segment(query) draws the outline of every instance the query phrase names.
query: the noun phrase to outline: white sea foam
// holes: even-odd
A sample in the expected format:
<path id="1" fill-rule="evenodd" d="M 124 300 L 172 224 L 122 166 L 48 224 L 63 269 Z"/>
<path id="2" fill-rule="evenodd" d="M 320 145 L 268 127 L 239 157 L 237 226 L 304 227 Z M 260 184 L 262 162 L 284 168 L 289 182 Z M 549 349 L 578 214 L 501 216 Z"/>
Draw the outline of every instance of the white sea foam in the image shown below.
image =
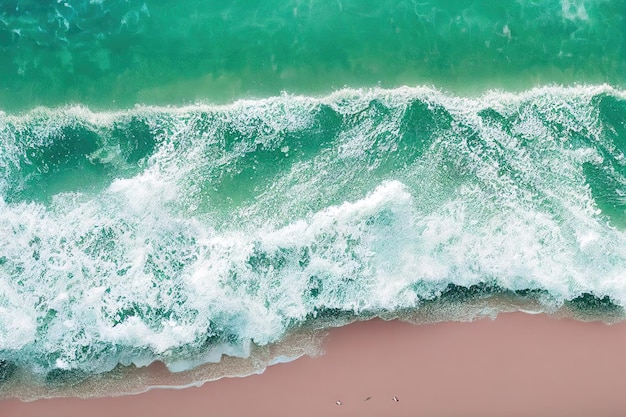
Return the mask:
<path id="1" fill-rule="evenodd" d="M 154 151 L 143 159 L 140 166 L 108 181 L 100 191 L 89 193 L 68 189 L 45 201 L 0 200 L 0 312 L 0 352 L 41 372 L 56 368 L 103 372 L 119 363 L 143 366 L 158 358 L 176 372 L 227 355 L 247 356 L 251 344 L 264 345 L 278 341 L 291 329 L 327 310 L 359 315 L 413 309 L 443 294 L 450 284 L 467 287 L 487 282 L 512 291 L 534 289 L 546 291 L 557 305 L 589 292 L 626 307 L 626 236 L 601 214 L 582 169 L 583 164 L 601 164 L 607 156 L 594 145 L 602 144 L 617 160 L 621 155 L 603 129 L 592 100 L 602 94 L 624 99 L 625 93 L 606 86 L 546 87 L 519 94 L 492 92 L 476 98 L 454 97 L 430 88 L 343 90 L 321 98 L 288 96 L 216 106 L 204 104 L 178 108 L 138 107 L 127 111 L 95 113 L 83 107 L 35 110 L 22 116 L 1 114 L 3 189 L 8 189 L 29 146 L 45 146 L 62 127 L 80 125 L 105 136 L 116 124 L 141 116 L 157 139 Z M 417 101 L 432 112 L 446 112 L 422 148 L 403 142 L 406 110 Z M 315 117 L 326 105 L 340 121 L 341 128 L 328 143 L 299 158 L 299 147 L 319 145 L 298 142 L 298 134 L 321 128 Z M 104 144 L 102 160 L 124 166 L 118 145 Z M 16 138 L 28 130 L 33 142 L 26 146 Z M 587 144 L 576 144 L 576 134 L 585 135 Z M 484 109 L 499 113 L 492 118 L 479 113 Z M 263 151 L 267 161 L 255 159 Z M 228 180 L 231 188 L 219 189 Z M 227 129 L 237 132 L 228 138 Z"/>

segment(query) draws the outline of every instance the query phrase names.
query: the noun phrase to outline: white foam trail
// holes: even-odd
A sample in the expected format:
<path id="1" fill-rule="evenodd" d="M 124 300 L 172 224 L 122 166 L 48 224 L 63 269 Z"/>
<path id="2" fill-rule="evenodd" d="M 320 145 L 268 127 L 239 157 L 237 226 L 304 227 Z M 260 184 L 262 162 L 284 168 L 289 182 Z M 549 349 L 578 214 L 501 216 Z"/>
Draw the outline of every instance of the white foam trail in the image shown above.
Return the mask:
<path id="1" fill-rule="evenodd" d="M 518 94 L 495 92 L 472 98 L 454 97 L 430 88 L 343 90 L 321 98 L 288 96 L 216 106 L 204 104 L 178 108 L 140 107 L 126 111 L 94 113 L 83 107 L 34 110 L 22 116 L 0 114 L 3 148 L 0 167 L 14 167 L 23 151 L 15 133 L 29 128 L 34 142 L 43 145 L 58 128 L 79 124 L 104 134 L 118 123 L 140 115 L 158 138 L 155 150 L 132 175 L 113 179 L 97 193 L 60 192 L 48 202 L 0 201 L 0 288 L 0 350 L 43 372 L 55 367 L 100 372 L 112 369 L 118 363 L 143 366 L 158 358 L 177 371 L 220 358 L 222 354 L 247 356 L 250 344 L 265 345 L 280 340 L 288 330 L 327 310 L 366 314 L 414 308 L 441 295 L 451 283 L 465 287 L 488 282 L 512 291 L 531 289 L 546 290 L 557 304 L 589 292 L 626 307 L 626 236 L 601 215 L 581 169 L 584 163 L 598 163 L 603 158 L 595 143 L 609 146 L 592 101 L 603 94 L 625 99 L 625 93 L 606 86 L 545 87 Z M 266 177 L 238 177 L 257 151 L 297 154 L 287 135 L 314 127 L 322 105 L 331 108 L 343 123 L 332 143 Z M 418 101 L 433 111 L 448 112 L 450 124 L 436 131 L 421 153 L 398 168 L 377 171 L 383 163 L 402 157 L 401 126 L 408 107 Z M 592 145 L 568 146 L 574 139 L 567 131 L 560 137 L 550 130 L 551 122 L 585 134 Z M 241 182 L 228 193 L 215 192 L 226 173 Z M 498 120 L 479 115 L 480 110 L 494 110 L 512 124 L 508 132 Z M 235 194 L 251 183 L 249 195 L 236 200 Z M 227 127 L 238 131 L 234 140 L 222 133 Z M 109 160 L 120 159 L 114 149 L 107 149 Z M 385 110 L 379 116 L 373 100 Z"/>

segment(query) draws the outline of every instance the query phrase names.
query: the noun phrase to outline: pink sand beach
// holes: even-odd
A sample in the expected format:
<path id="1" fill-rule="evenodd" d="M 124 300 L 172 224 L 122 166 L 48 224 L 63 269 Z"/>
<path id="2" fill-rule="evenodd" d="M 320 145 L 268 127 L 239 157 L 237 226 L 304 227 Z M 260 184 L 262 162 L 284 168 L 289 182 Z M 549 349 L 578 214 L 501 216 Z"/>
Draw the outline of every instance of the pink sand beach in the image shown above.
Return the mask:
<path id="1" fill-rule="evenodd" d="M 1 417 L 146 416 L 157 417 L 242 416 L 280 417 L 383 416 L 464 416 L 617 416 L 626 414 L 626 397 L 623 392 L 626 381 L 626 322 L 610 325 L 518 313 L 500 314 L 496 320 L 484 319 L 469 323 L 448 322 L 431 325 L 414 325 L 396 321 L 386 322 L 379 320 L 357 323 L 331 331 L 324 344 L 325 354 L 319 357 L 303 357 L 293 362 L 271 366 L 263 373 L 241 378 L 226 378 L 207 383 L 198 388 L 174 389 L 155 389 L 142 394 L 118 397 L 89 399 L 63 398 L 25 402 L 14 400 L 0 401 Z"/>

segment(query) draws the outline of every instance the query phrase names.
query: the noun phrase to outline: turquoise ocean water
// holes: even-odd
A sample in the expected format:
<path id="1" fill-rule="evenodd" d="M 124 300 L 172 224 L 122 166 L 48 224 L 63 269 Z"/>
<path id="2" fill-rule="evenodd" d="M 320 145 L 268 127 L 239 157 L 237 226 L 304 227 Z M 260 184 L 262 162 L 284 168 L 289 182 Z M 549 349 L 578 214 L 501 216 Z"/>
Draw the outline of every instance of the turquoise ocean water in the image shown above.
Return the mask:
<path id="1" fill-rule="evenodd" d="M 227 356 L 253 358 L 255 349 L 273 345 L 308 329 L 323 329 L 373 317 L 413 319 L 417 321 L 466 320 L 513 310 L 566 314 L 579 319 L 623 320 L 626 303 L 626 0 L 268 1 L 6 0 L 0 6 L 0 292 L 0 395 L 29 398 L 63 394 L 68 387 L 78 387 L 74 395 L 99 395 L 82 387 L 95 377 L 114 378 L 123 370 L 160 360 L 177 373 Z M 269 358 L 256 369 L 285 358 Z"/>

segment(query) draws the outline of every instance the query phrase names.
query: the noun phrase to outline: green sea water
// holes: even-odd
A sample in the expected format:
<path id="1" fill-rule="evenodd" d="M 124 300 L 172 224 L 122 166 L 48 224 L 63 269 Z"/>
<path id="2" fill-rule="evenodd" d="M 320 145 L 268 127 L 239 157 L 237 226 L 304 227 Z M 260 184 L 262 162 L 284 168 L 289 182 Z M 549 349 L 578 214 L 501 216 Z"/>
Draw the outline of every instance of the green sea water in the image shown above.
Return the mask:
<path id="1" fill-rule="evenodd" d="M 511 0 L 485 1 L 463 0 L 419 1 L 415 0 L 265 1 L 136 0 L 62 1 L 6 0 L 0 6 L 0 53 L 4 61 L 0 69 L 0 104 L 4 110 L 25 110 L 39 105 L 50 106 L 79 103 L 102 109 L 130 107 L 137 103 L 177 105 L 201 100 L 224 103 L 240 97 L 264 97 L 285 91 L 302 94 L 327 94 L 341 87 L 396 87 L 404 85 L 432 85 L 465 95 L 496 88 L 515 92 L 546 84 L 606 83 L 623 88 L 626 71 L 626 26 L 623 0 L 563 0 L 559 1 Z"/>
<path id="2" fill-rule="evenodd" d="M 0 396 L 28 398 L 102 394 L 92 381 L 119 381 L 127 370 L 161 360 L 174 373 L 221 360 L 223 355 L 247 358 L 253 372 L 283 359 L 255 354 L 308 329 L 322 329 L 372 317 L 470 320 L 513 310 L 567 314 L 579 319 L 624 320 L 626 301 L 626 1 L 263 1 L 188 1 L 84 0 L 47 2 L 14 0 L 0 4 L 0 287 Z M 226 368 L 212 378 L 235 372 Z"/>

